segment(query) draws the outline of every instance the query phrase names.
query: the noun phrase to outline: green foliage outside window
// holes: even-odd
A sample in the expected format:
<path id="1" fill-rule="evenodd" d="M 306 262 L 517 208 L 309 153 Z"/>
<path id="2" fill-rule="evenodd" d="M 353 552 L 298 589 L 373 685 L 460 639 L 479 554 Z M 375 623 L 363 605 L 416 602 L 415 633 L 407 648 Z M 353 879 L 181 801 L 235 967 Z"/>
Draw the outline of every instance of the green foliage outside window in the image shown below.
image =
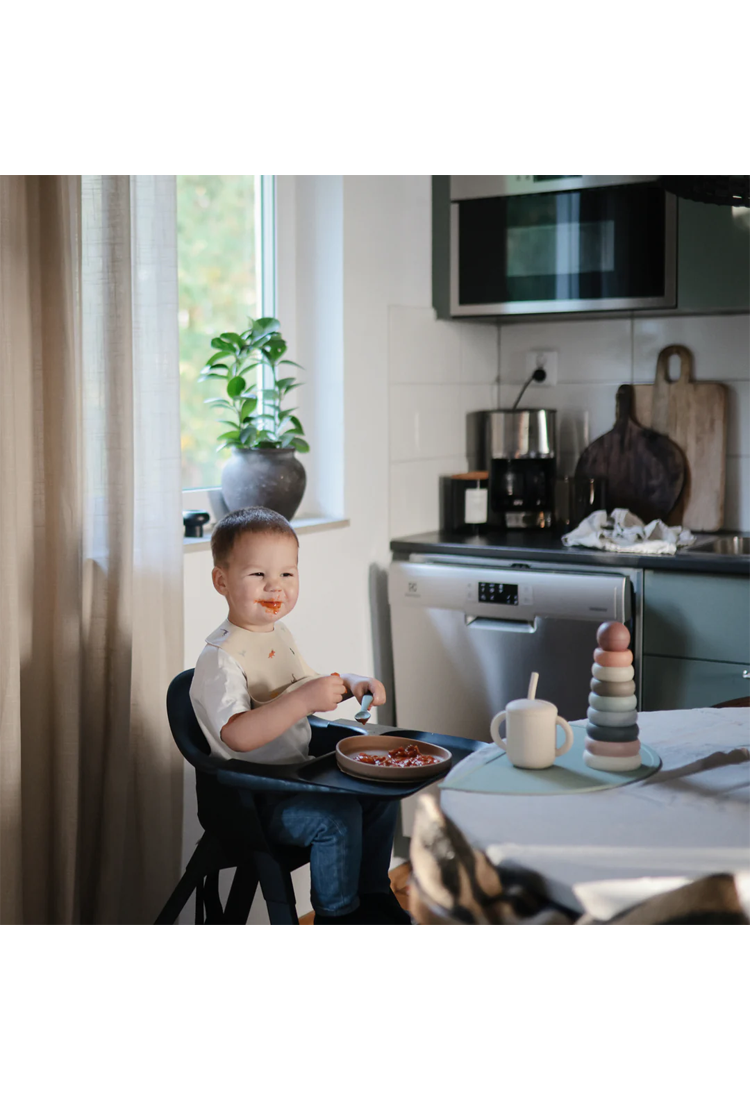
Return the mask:
<path id="1" fill-rule="evenodd" d="M 207 350 L 215 333 L 233 329 L 238 316 L 256 316 L 260 311 L 259 251 L 255 237 L 255 215 L 256 193 L 254 176 L 177 176 L 177 208 L 182 467 L 182 485 L 184 489 L 218 485 L 227 452 L 220 456 L 216 452 L 216 420 L 204 402 L 206 389 L 196 384 L 206 362 Z M 224 389 L 219 378 L 206 383 L 218 396 Z"/>

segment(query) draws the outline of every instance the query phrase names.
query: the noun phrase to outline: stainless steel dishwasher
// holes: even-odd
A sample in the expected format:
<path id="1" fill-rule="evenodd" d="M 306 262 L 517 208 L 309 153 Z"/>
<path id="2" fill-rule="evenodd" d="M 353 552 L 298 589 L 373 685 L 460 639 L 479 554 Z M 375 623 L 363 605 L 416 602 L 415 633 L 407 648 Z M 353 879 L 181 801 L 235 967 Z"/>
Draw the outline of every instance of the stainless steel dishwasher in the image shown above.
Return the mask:
<path id="1" fill-rule="evenodd" d="M 637 696 L 640 701 L 641 653 L 642 649 L 639 608 L 642 570 L 539 565 L 533 562 L 432 554 L 411 554 L 407 559 L 392 561 L 389 572 L 389 595 L 394 666 L 396 722 L 403 727 L 489 741 L 489 722 L 509 701 L 525 695 L 532 670 L 539 673 L 538 697 L 552 701 L 567 720 L 586 718 L 597 627 L 605 620 L 624 621 L 631 629 Z"/>

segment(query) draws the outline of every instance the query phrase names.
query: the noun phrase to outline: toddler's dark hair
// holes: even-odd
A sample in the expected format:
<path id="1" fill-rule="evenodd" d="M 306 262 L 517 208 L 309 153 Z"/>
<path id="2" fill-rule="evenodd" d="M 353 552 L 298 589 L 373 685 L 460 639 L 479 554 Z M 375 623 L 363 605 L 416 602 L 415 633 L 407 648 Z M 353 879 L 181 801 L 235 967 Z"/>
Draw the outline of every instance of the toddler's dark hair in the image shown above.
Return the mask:
<path id="1" fill-rule="evenodd" d="M 289 536 L 299 545 L 298 539 L 294 530 L 287 520 L 277 512 L 263 507 L 249 507 L 226 514 L 215 526 L 211 538 L 211 547 L 214 565 L 221 568 L 226 567 L 235 541 L 245 533 L 262 534 L 277 534 Z"/>

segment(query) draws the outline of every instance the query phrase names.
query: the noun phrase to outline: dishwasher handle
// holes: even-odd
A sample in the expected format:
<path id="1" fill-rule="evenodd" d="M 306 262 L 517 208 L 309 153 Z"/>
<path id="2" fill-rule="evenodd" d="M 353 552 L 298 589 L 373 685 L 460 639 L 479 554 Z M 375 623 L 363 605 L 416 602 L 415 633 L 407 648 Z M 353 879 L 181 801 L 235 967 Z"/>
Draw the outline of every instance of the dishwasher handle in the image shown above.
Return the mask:
<path id="1" fill-rule="evenodd" d="M 534 634 L 537 629 L 537 618 L 532 622 L 505 620 L 477 616 L 466 614 L 465 619 L 465 624 L 469 629 L 522 634 Z"/>

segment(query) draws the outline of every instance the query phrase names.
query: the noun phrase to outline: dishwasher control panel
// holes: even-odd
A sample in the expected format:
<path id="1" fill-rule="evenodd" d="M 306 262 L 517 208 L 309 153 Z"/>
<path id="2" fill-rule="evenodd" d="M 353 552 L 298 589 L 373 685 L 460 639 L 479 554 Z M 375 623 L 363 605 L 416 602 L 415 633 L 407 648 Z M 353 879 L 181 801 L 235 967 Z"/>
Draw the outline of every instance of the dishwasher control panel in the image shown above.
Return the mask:
<path id="1" fill-rule="evenodd" d="M 519 601 L 519 594 L 518 585 L 479 581 L 478 586 L 478 602 L 496 604 L 517 606 Z"/>

